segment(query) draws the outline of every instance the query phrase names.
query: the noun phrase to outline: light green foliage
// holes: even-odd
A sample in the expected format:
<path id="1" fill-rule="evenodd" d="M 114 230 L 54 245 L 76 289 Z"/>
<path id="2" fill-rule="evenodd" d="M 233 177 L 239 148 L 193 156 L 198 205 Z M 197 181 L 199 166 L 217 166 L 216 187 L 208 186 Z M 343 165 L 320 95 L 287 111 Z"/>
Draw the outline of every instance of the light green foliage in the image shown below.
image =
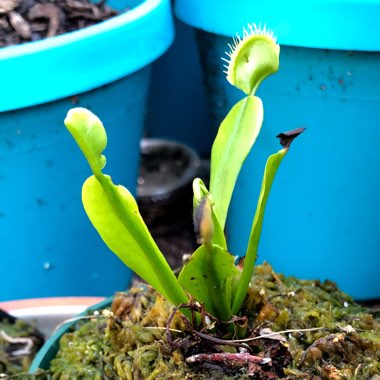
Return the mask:
<path id="1" fill-rule="evenodd" d="M 237 285 L 233 290 L 231 297 L 228 292 L 219 289 L 219 309 L 214 305 L 213 292 L 208 289 L 211 285 L 206 281 L 201 281 L 196 285 L 189 281 L 192 271 L 200 272 L 200 268 L 204 268 L 204 273 L 210 264 L 210 252 L 217 254 L 215 242 L 219 240 L 220 230 L 224 230 L 229 206 L 237 179 L 243 164 L 254 144 L 261 129 L 263 120 L 263 106 L 260 98 L 253 95 L 264 78 L 276 72 L 279 66 L 279 48 L 270 32 L 262 31 L 250 26 L 251 35 L 245 31 L 243 39 L 238 38 L 231 47 L 232 51 L 228 54 L 230 58 L 228 63 L 227 76 L 228 81 L 248 95 L 236 104 L 230 111 L 220 126 L 212 148 L 210 180 L 210 191 L 207 195 L 212 199 L 214 218 L 214 224 L 218 226 L 216 230 L 219 237 L 213 239 L 212 244 L 206 249 L 201 250 L 202 254 L 197 254 L 195 262 L 189 261 L 190 269 L 184 268 L 180 277 L 186 272 L 187 283 L 181 283 L 192 295 L 195 290 L 205 304 L 212 308 L 213 312 L 219 317 L 225 320 L 231 318 L 232 314 L 238 313 L 248 288 L 256 257 L 264 215 L 265 206 L 274 177 L 286 150 L 282 150 L 269 158 L 266 167 L 261 191 L 249 241 L 242 273 L 236 271 L 233 257 L 224 251 L 224 254 L 231 256 L 229 261 L 224 256 L 223 269 L 216 277 L 220 287 L 224 284 L 228 284 L 232 277 Z M 199 194 L 195 192 L 194 199 L 199 198 Z M 231 301 L 231 310 L 226 306 Z"/>
<path id="2" fill-rule="evenodd" d="M 86 212 L 94 226 L 109 248 L 130 268 L 154 287 L 163 295 L 176 305 L 187 301 L 187 297 L 177 281 L 167 262 L 155 243 L 140 215 L 134 198 L 126 188 L 114 185 L 110 177 L 105 175 L 101 171 L 105 164 L 105 159 L 101 152 L 106 146 L 106 138 L 103 126 L 97 117 L 87 110 L 78 108 L 70 111 L 64 122 L 82 150 L 94 173 L 84 184 L 82 190 L 82 199 Z"/>
<path id="3" fill-rule="evenodd" d="M 235 296 L 232 311 L 234 314 L 238 312 L 244 300 L 253 272 L 254 266 L 257 256 L 257 251 L 260 239 L 265 209 L 270 190 L 277 171 L 283 158 L 289 149 L 281 149 L 278 153 L 271 155 L 268 159 L 266 164 L 262 183 L 255 215 L 254 217 L 247 250 L 244 262 L 244 266 Z"/>
<path id="4" fill-rule="evenodd" d="M 200 178 L 196 178 L 193 182 L 193 189 L 194 195 L 193 199 L 194 217 L 194 223 L 197 230 L 197 223 L 199 223 L 197 215 L 201 201 L 206 197 L 210 200 L 212 210 L 211 211 L 211 215 L 213 226 L 213 230 L 212 243 L 219 246 L 224 249 L 227 249 L 227 245 L 223 230 L 220 225 L 218 220 L 215 214 L 213 200 L 210 194 L 202 180 Z"/>
<path id="5" fill-rule="evenodd" d="M 77 142 L 89 163 L 94 175 L 85 182 L 82 193 L 84 207 L 91 221 L 109 248 L 129 267 L 175 305 L 188 302 L 186 291 L 197 301 L 205 305 L 206 310 L 222 321 L 226 321 L 239 312 L 250 282 L 257 253 L 267 200 L 276 172 L 292 141 L 303 130 L 281 135 L 281 143 L 285 148 L 269 157 L 266 166 L 242 272 L 235 265 L 235 259 L 228 251 L 224 230 L 229 206 L 238 176 L 244 162 L 256 140 L 263 122 L 263 104 L 254 94 L 262 80 L 278 70 L 279 47 L 270 31 L 262 31 L 250 26 L 250 33 L 245 32 L 243 39 L 236 40 L 229 55 L 230 59 L 227 74 L 228 81 L 248 94 L 232 108 L 222 123 L 213 145 L 211 156 L 210 192 L 200 178 L 194 180 L 193 187 L 194 224 L 199 236 L 200 246 L 182 270 L 177 280 L 151 236 L 139 213 L 136 202 L 127 189 L 113 184 L 110 177 L 102 173 L 106 160 L 102 153 L 108 141 L 101 121 L 89 111 L 79 108 L 70 111 L 65 121 L 67 127 Z"/>
<path id="6" fill-rule="evenodd" d="M 223 121 L 220 127 L 212 148 L 211 161 L 210 184 L 210 192 L 215 203 L 215 212 L 217 216 L 221 227 L 224 229 L 228 210 L 234 188 L 239 172 L 259 133 L 262 125 L 263 117 L 263 108 L 261 100 L 257 97 L 252 96 L 248 96 L 237 103 L 231 110 Z"/>
<path id="7" fill-rule="evenodd" d="M 180 273 L 179 280 L 180 284 L 199 302 L 204 303 L 206 310 L 222 320 L 229 320 L 232 314 L 231 309 L 232 296 L 235 292 L 236 284 L 234 280 L 239 276 L 240 272 L 235 266 L 233 256 L 219 246 L 203 244 L 195 251 L 190 260 Z"/>
<path id="8" fill-rule="evenodd" d="M 107 136 L 103 125 L 97 116 L 88 110 L 83 108 L 79 108 L 70 109 L 65 120 L 65 124 L 67 128 L 72 135 L 88 162 L 94 174 L 99 175 L 106 163 L 106 158 L 102 154 L 107 144 Z"/>

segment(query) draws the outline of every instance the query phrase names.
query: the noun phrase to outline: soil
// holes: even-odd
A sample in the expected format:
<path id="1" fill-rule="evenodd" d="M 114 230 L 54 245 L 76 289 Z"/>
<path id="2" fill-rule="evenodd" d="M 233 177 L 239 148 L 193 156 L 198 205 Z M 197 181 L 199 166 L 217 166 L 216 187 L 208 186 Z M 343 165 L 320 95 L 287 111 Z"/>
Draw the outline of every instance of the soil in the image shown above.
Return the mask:
<path id="1" fill-rule="evenodd" d="M 53 379 L 159 379 L 302 379 L 309 380 L 332 379 L 379 379 L 380 369 L 380 323 L 368 310 L 353 302 L 349 296 L 339 291 L 333 282 L 305 281 L 275 273 L 268 263 L 257 267 L 241 313 L 248 318 L 248 324 L 240 323 L 241 329 L 246 329 L 246 342 L 231 342 L 232 336 L 228 336 L 226 328 L 212 320 L 197 326 L 185 321 L 177 311 L 147 285 L 133 288 L 127 293 L 116 293 L 111 311 L 94 318 L 89 322 L 79 323 L 76 328 L 61 339 L 61 348 L 49 371 L 44 377 L 53 375 Z M 200 308 L 195 304 L 189 304 L 190 308 Z"/>
<path id="2" fill-rule="evenodd" d="M 87 0 L 0 0 L 0 47 L 3 47 L 25 43 L 59 35 L 87 27 L 108 19 L 118 14 L 118 11 L 111 8 L 102 0 L 97 3 L 92 3 Z"/>
<path id="3" fill-rule="evenodd" d="M 37 331 L 34 327 L 12 316 L 0 309 L 0 379 L 6 379 L 21 373 L 26 373 L 36 353 L 42 346 L 44 342 L 44 339 L 41 333 Z"/>

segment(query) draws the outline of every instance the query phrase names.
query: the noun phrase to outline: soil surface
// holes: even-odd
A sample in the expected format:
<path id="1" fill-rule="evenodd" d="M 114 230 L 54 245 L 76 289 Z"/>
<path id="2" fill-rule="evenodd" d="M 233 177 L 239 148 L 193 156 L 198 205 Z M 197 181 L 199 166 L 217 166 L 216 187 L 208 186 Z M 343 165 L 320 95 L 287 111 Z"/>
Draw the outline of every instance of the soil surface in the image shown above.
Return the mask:
<path id="1" fill-rule="evenodd" d="M 120 293 L 115 296 L 112 311 L 93 318 L 90 322 L 79 323 L 76 329 L 65 335 L 61 342 L 61 348 L 47 375 L 53 375 L 53 379 L 149 379 L 257 379 L 270 380 L 277 379 L 334 380 L 365 379 L 378 380 L 380 371 L 380 323 L 368 310 L 353 302 L 349 296 L 339 291 L 333 282 L 305 281 L 275 273 L 267 263 L 257 267 L 241 313 L 248 318 L 244 342 L 232 342 L 224 327 L 217 321 L 209 321 L 196 326 L 185 322 L 178 312 L 153 290 L 145 286 L 133 288 L 127 293 Z"/>
<path id="2" fill-rule="evenodd" d="M 118 14 L 118 12 L 107 5 L 105 1 L 101 1 L 97 3 L 92 3 L 86 0 L 0 0 L 0 47 L 15 45 L 27 42 L 40 40 L 84 28 L 95 24 L 110 18 Z"/>

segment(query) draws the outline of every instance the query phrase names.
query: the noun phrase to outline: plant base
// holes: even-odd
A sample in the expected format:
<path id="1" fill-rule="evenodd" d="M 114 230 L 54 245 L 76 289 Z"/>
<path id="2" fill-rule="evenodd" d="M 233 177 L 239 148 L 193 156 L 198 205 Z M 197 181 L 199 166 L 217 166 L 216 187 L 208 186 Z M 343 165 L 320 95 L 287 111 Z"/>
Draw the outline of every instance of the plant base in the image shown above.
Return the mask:
<path id="1" fill-rule="evenodd" d="M 350 297 L 338 290 L 333 282 L 305 281 L 276 274 L 268 263 L 256 268 L 249 293 L 240 314 L 248 317 L 246 338 L 252 338 L 242 343 L 240 348 L 226 344 L 216 343 L 214 338 L 223 339 L 227 337 L 218 335 L 217 329 L 202 330 L 203 337 L 191 330 L 177 312 L 171 320 L 169 337 L 166 328 L 173 308 L 154 291 L 148 287 L 134 288 L 127 293 L 119 293 L 115 295 L 111 313 L 100 314 L 89 322 L 83 321 L 77 324 L 76 330 L 66 334 L 61 341 L 61 348 L 51 365 L 49 372 L 54 372 L 54 379 L 80 378 L 85 379 L 283 379 L 345 379 L 358 378 L 369 379 L 380 372 L 380 324 L 367 310 L 352 301 Z"/>

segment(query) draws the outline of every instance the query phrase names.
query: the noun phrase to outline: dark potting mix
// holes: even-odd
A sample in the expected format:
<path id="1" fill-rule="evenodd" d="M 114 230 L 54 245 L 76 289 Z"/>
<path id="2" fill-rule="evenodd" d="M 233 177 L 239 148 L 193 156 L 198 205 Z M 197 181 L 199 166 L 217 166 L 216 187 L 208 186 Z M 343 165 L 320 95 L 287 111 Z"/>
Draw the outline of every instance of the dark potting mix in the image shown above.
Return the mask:
<path id="1" fill-rule="evenodd" d="M 87 27 L 108 19 L 118 14 L 118 12 L 107 5 L 104 0 L 95 3 L 85 0 L 0 0 L 0 47 L 15 45 L 27 42 L 36 41 L 70 32 Z"/>

